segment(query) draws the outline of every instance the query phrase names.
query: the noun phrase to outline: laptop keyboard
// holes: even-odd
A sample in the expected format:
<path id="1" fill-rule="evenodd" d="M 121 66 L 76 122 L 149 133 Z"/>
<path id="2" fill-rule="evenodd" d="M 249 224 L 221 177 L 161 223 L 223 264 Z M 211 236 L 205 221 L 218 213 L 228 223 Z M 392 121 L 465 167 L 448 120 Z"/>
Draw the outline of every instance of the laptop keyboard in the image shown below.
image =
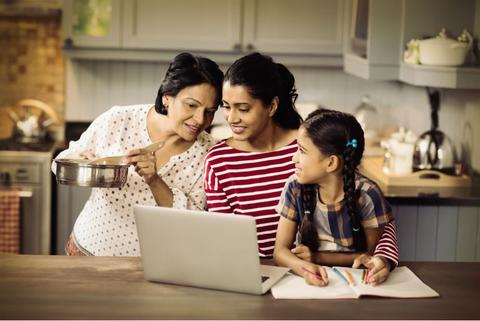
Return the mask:
<path id="1" fill-rule="evenodd" d="M 261 276 L 262 280 L 262 284 L 263 283 L 269 279 L 269 277 L 267 276 Z"/>

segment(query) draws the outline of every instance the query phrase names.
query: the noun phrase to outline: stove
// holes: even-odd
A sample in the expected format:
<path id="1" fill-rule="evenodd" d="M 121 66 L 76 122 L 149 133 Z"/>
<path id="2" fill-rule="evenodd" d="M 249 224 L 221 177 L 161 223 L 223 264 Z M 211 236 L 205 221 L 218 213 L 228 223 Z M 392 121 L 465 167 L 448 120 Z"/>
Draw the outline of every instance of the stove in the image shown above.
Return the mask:
<path id="1" fill-rule="evenodd" d="M 15 140 L 8 139 L 6 140 L 0 140 L 0 184 L 4 188 L 12 188 L 19 191 L 21 199 L 20 214 L 21 229 L 20 253 L 25 254 L 50 254 L 51 244 L 51 224 L 52 219 L 51 196 L 51 188 L 52 174 L 50 169 L 53 153 L 56 146 L 55 142 L 51 141 L 22 143 Z"/>
<path id="2" fill-rule="evenodd" d="M 52 150 L 55 143 L 54 141 L 31 142 L 25 143 L 10 139 L 0 140 L 0 151 L 25 151 L 44 152 L 48 152 Z"/>

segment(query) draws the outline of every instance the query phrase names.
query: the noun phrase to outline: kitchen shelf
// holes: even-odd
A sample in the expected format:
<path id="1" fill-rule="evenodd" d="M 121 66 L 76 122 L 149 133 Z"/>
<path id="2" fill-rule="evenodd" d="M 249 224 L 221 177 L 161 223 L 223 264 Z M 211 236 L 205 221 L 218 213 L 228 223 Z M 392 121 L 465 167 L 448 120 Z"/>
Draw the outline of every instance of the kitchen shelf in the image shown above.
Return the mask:
<path id="1" fill-rule="evenodd" d="M 444 88 L 467 89 L 480 89 L 480 67 L 455 67 L 435 66 L 413 65 L 401 63 L 399 73 L 399 80 L 412 85 Z"/>
<path id="2" fill-rule="evenodd" d="M 112 60 L 123 61 L 169 62 L 178 54 L 184 51 L 179 50 L 162 50 L 140 49 L 113 49 L 91 48 L 77 48 L 73 49 L 64 47 L 63 50 L 64 55 L 67 59 L 78 60 L 105 60 L 112 61 Z M 313 67 L 342 67 L 342 59 L 341 55 L 308 55 L 286 54 L 273 54 L 275 60 L 288 66 Z M 192 53 L 210 58 L 220 64 L 231 64 L 237 59 L 245 55 L 247 53 L 237 52 L 191 51 Z"/>
<path id="3" fill-rule="evenodd" d="M 371 62 L 366 58 L 364 58 L 353 53 L 344 53 L 344 71 L 348 73 L 359 77 L 364 79 L 385 80 L 397 80 L 398 78 L 399 69 L 398 65 L 392 64 L 376 64 Z"/>

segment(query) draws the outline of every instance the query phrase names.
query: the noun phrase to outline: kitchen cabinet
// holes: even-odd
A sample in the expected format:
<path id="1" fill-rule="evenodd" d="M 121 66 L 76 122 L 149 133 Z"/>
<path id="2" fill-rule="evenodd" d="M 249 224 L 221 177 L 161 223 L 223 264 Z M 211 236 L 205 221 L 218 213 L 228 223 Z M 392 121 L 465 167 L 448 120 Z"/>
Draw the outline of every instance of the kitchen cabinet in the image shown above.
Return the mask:
<path id="1" fill-rule="evenodd" d="M 175 54 L 186 50 L 195 52 L 208 56 L 220 63 L 230 63 L 247 52 L 258 51 L 275 56 L 279 62 L 301 65 L 319 65 L 340 66 L 344 35 L 344 0 L 183 0 L 179 1 L 159 0 L 122 0 L 112 1 L 111 22 L 111 34 L 103 37 L 81 36 L 74 34 L 74 25 L 78 24 L 74 18 L 78 16 L 72 13 L 75 9 L 76 0 L 70 0 L 65 3 L 64 29 L 65 33 L 65 55 L 70 58 L 169 61 Z"/>
<path id="2" fill-rule="evenodd" d="M 451 35 L 458 36 L 465 29 L 473 33 L 477 31 L 480 17 L 477 13 L 480 6 L 480 0 L 449 0 L 443 1 L 425 0 L 351 0 L 346 4 L 347 15 L 350 21 L 347 27 L 350 31 L 344 55 L 344 70 L 349 73 L 365 79 L 386 80 L 397 80 L 414 85 L 447 88 L 475 89 L 480 88 L 480 66 L 467 66 L 455 67 L 412 65 L 403 63 L 403 53 L 408 42 L 413 38 L 420 39 L 426 36 L 434 36 L 444 27 Z M 355 47 L 356 43 L 363 40 L 364 53 Z M 366 34 L 362 35 L 361 30 L 366 30 Z"/>
<path id="3" fill-rule="evenodd" d="M 402 0 L 405 2 L 403 14 L 403 29 L 401 41 L 402 47 L 406 45 L 410 39 L 415 38 L 419 39 L 426 35 L 432 36 L 437 35 L 442 28 L 446 29 L 450 35 L 456 37 L 460 35 L 464 29 L 468 30 L 474 37 L 474 31 L 479 32 L 475 29 L 475 25 L 480 20 L 480 16 L 476 12 L 480 6 L 480 1 L 472 0 L 451 0 L 439 2 L 432 0 L 424 0 L 420 1 L 408 0 Z M 413 65 L 400 63 L 399 76 L 399 80 L 413 85 L 445 88 L 480 89 L 480 66 L 462 66 L 456 67 Z M 428 19 L 425 17 L 435 17 L 435 19 Z"/>
<path id="4" fill-rule="evenodd" d="M 244 1 L 243 35 L 242 48 L 247 51 L 256 50 L 269 53 L 308 54 L 314 54 L 338 55 L 342 53 L 343 39 L 343 27 L 344 1 L 332 0 L 248 0 Z"/>
<path id="5" fill-rule="evenodd" d="M 97 48 L 119 48 L 121 43 L 120 23 L 122 4 L 121 0 L 113 0 L 102 2 L 104 6 L 97 6 L 90 1 L 78 0 L 64 0 L 63 7 L 62 27 L 64 43 L 66 48 L 84 47 Z"/>
<path id="6" fill-rule="evenodd" d="M 241 0 L 184 0 L 180 1 L 160 0 L 124 0 L 122 35 L 122 47 L 129 48 L 184 50 L 229 51 L 240 49 L 241 33 Z"/>
<path id="7" fill-rule="evenodd" d="M 55 222 L 56 230 L 54 231 L 56 240 L 55 249 L 55 254 L 64 255 L 66 243 L 70 234 L 71 233 L 75 222 L 89 197 L 91 192 L 91 188 L 65 185 L 56 183 L 56 218 Z"/>
<path id="8" fill-rule="evenodd" d="M 397 234 L 401 261 L 421 261 L 480 262 L 480 206 L 452 206 L 418 205 L 410 205 L 393 205 L 393 211 L 397 226 Z"/>
<path id="9" fill-rule="evenodd" d="M 398 75 L 400 56 L 400 50 L 399 45 L 400 41 L 401 21 L 401 1 L 397 0 L 355 0 L 348 3 L 346 13 L 350 23 L 348 27 L 349 32 L 344 55 L 344 70 L 346 72 L 365 79 L 386 80 L 394 80 L 398 79 Z"/>

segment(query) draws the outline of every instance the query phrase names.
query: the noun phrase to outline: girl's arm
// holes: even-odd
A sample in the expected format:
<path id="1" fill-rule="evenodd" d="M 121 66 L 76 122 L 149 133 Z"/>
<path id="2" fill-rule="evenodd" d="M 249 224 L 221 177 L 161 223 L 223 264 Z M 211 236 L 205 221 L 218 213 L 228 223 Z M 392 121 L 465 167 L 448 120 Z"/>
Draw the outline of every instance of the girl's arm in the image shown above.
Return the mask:
<path id="1" fill-rule="evenodd" d="M 328 284 L 328 277 L 326 271 L 321 267 L 313 263 L 301 259 L 291 252 L 290 248 L 292 247 L 297 229 L 297 224 L 293 221 L 281 216 L 279 222 L 276 236 L 275 247 L 273 257 L 276 264 L 282 266 L 288 267 L 296 274 L 305 278 L 308 283 L 322 286 Z M 315 277 L 315 273 L 321 274 L 321 278 Z"/>
<path id="2" fill-rule="evenodd" d="M 313 258 L 315 263 L 319 264 L 328 265 L 335 265 L 350 266 L 354 263 L 355 258 L 362 254 L 373 255 L 378 242 L 383 232 L 383 227 L 379 228 L 364 228 L 367 249 L 366 252 L 318 252 L 314 253 Z"/>
<path id="3" fill-rule="evenodd" d="M 383 233 L 375 249 L 374 256 L 376 257 L 380 257 L 385 260 L 388 264 L 389 270 L 393 270 L 398 264 L 399 260 L 399 252 L 397 238 L 396 230 L 395 221 L 392 221 L 385 225 Z"/>

